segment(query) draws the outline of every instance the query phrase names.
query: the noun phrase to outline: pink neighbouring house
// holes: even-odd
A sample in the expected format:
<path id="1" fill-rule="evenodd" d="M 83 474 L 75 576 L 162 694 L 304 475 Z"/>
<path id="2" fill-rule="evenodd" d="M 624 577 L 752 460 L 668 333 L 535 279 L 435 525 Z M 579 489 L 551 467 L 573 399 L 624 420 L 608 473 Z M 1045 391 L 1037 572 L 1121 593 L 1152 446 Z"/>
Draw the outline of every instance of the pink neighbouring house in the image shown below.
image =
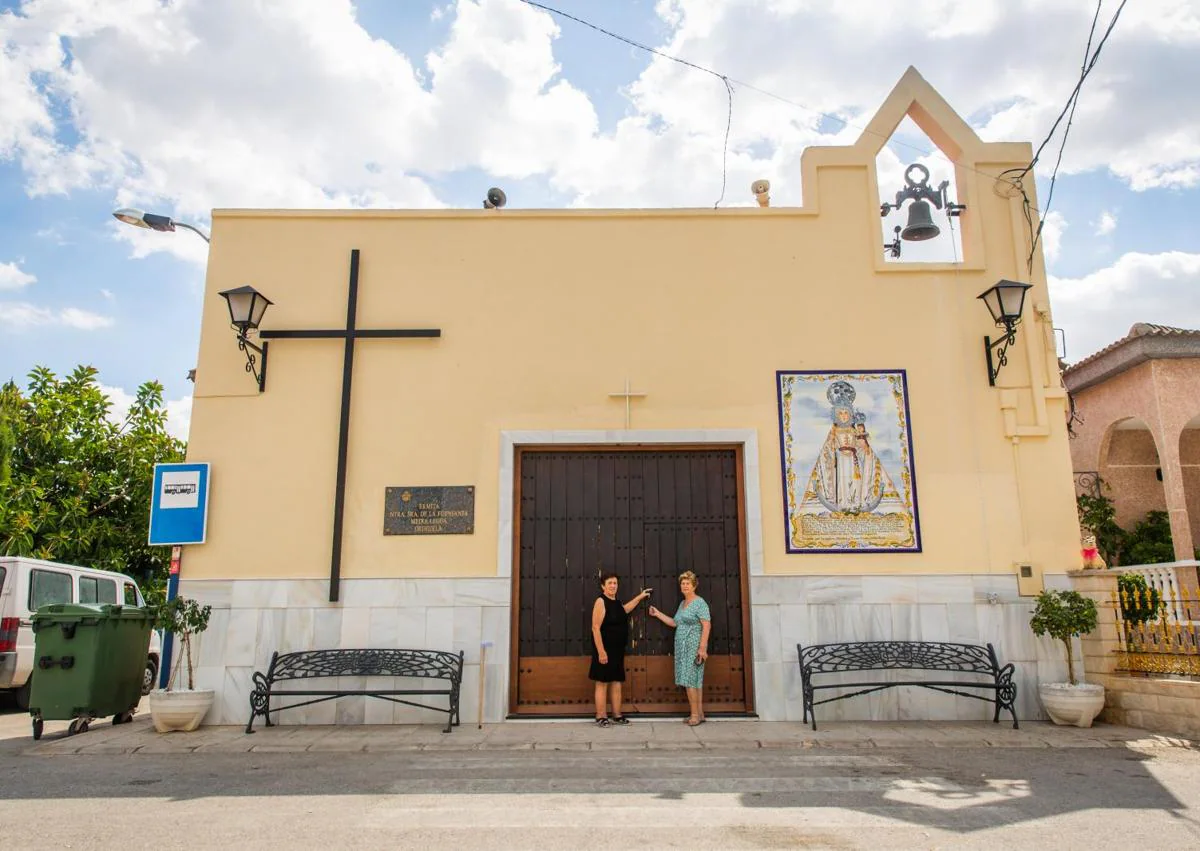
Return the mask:
<path id="1" fill-rule="evenodd" d="M 1074 403 L 1071 448 L 1077 491 L 1097 489 L 1097 475 L 1108 485 L 1104 492 L 1114 500 L 1117 523 L 1128 529 L 1150 510 L 1168 511 L 1176 560 L 1193 560 L 1195 547 L 1200 545 L 1200 331 L 1137 322 L 1126 336 L 1064 370 L 1063 379 Z"/>

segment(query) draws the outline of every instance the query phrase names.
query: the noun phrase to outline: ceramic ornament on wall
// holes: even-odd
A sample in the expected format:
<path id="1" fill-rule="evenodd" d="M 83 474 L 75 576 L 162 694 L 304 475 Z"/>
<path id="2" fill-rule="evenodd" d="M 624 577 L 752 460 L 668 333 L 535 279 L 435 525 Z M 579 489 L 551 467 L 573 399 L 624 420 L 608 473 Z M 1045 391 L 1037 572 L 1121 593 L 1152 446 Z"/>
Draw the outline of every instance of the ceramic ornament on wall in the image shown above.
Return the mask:
<path id="1" fill-rule="evenodd" d="M 779 371 L 777 375 L 787 546 L 788 553 L 839 552 L 920 552 L 921 546 L 905 371 L 898 370 L 860 372 Z"/>

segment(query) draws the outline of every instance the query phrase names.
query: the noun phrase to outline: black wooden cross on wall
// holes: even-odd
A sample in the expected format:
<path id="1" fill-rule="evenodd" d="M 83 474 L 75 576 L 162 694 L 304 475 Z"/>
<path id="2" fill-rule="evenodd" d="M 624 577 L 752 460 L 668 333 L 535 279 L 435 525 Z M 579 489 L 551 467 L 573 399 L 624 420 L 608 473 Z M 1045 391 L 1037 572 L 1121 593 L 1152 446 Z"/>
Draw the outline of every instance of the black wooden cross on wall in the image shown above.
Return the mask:
<path id="1" fill-rule="evenodd" d="M 346 325 L 344 329 L 278 330 L 261 330 L 259 336 L 263 339 L 344 339 L 344 353 L 334 510 L 329 595 L 330 603 L 339 599 L 348 443 L 354 351 L 356 339 L 403 338 L 437 338 L 441 336 L 441 329 L 360 329 L 356 327 L 356 318 L 360 254 L 359 249 L 353 249 L 351 255 Z"/>

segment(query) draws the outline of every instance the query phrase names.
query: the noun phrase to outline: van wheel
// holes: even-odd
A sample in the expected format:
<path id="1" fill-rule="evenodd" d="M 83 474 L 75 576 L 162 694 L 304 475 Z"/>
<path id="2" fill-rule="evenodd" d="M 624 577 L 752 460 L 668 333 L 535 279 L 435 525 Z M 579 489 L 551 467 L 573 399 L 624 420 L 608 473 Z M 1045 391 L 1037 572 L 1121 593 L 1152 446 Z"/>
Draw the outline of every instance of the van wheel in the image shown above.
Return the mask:
<path id="1" fill-rule="evenodd" d="M 31 673 L 23 686 L 16 690 L 15 695 L 15 700 L 18 710 L 22 712 L 28 711 L 31 693 L 32 675 Z"/>
<path id="2" fill-rule="evenodd" d="M 155 687 L 157 681 L 158 667 L 158 661 L 153 657 L 149 657 L 145 668 L 141 692 L 143 696 L 148 695 Z"/>

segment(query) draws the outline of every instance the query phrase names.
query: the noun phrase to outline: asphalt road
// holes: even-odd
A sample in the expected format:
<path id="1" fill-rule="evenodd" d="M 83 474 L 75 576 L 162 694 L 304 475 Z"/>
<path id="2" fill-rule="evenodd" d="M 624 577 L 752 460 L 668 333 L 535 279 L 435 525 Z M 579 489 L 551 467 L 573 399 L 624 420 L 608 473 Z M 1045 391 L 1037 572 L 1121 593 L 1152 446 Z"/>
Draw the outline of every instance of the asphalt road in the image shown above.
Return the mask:
<path id="1" fill-rule="evenodd" d="M 1200 847 L 1200 752 L 1183 748 L 933 748 L 587 752 L 531 750 L 325 754 L 219 753 L 39 756 L 26 753 L 25 716 L 0 711 L 0 726 L 10 732 L 0 744 L 0 848 L 445 848 L 462 849 L 707 848 L 1045 848 L 1193 849 Z"/>

